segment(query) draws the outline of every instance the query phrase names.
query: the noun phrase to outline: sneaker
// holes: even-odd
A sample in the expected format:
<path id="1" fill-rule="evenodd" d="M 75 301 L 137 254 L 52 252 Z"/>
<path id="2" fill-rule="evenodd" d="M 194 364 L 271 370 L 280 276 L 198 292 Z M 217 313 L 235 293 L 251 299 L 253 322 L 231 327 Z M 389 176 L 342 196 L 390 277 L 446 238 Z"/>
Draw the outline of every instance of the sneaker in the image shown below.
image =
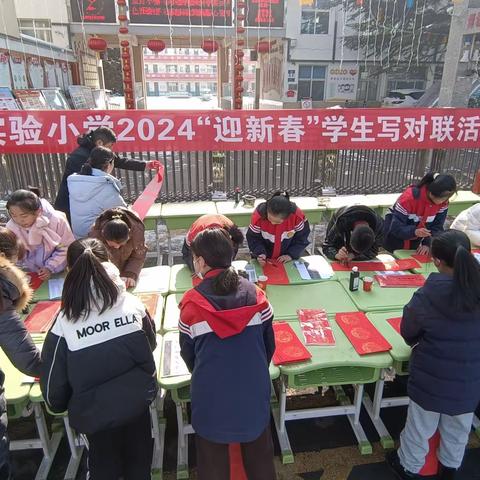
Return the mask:
<path id="1" fill-rule="evenodd" d="M 387 463 L 400 480 L 405 480 L 420 479 L 420 476 L 409 471 L 404 468 L 401 464 L 396 450 L 386 453 L 386 459 Z"/>

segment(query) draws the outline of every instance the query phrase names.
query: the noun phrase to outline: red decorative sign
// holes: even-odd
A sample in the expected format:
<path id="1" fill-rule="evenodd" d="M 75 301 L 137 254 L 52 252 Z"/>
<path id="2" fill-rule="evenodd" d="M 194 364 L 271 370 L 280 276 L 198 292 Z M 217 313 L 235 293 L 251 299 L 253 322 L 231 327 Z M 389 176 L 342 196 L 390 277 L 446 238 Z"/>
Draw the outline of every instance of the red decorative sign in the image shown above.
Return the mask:
<path id="1" fill-rule="evenodd" d="M 190 25 L 201 25 L 232 26 L 232 0 L 130 0 L 130 23 L 135 24 Z"/>
<path id="2" fill-rule="evenodd" d="M 114 149 L 121 151 L 167 151 L 330 150 L 353 149 L 359 150 L 478 148 L 480 140 L 480 109 L 355 109 L 335 110 L 319 109 L 312 110 L 212 111 L 148 111 L 144 110 L 128 111 L 0 111 L 0 152 L 5 153 L 68 153 L 77 147 L 76 138 L 79 134 L 103 126 L 114 128 L 118 140 Z M 414 264 L 407 268 L 419 268 L 418 262 Z"/>

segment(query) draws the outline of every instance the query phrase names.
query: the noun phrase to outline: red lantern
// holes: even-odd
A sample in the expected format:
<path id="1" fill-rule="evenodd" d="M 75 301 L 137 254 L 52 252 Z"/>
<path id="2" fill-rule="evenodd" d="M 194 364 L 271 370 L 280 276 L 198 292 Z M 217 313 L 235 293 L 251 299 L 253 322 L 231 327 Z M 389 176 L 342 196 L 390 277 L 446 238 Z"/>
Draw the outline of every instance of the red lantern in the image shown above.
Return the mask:
<path id="1" fill-rule="evenodd" d="M 218 49 L 218 42 L 217 42 L 213 40 L 204 40 L 201 47 L 206 53 L 211 54 L 217 51 Z"/>
<path id="2" fill-rule="evenodd" d="M 242 34 L 245 33 L 245 28 L 242 26 L 238 26 L 237 28 L 237 32 L 238 34 Z"/>
<path id="3" fill-rule="evenodd" d="M 235 77 L 235 81 L 237 82 L 241 82 L 239 83 L 243 82 L 243 78 L 244 79 L 242 75 L 236 75 Z"/>
<path id="4" fill-rule="evenodd" d="M 120 27 L 119 30 L 120 33 L 123 34 L 127 34 L 129 31 L 127 27 Z"/>
<path id="5" fill-rule="evenodd" d="M 242 58 L 244 57 L 244 53 L 243 50 L 238 50 L 236 53 L 237 57 Z"/>
<path id="6" fill-rule="evenodd" d="M 88 47 L 92 50 L 96 51 L 101 52 L 105 51 L 107 48 L 107 41 L 102 38 L 95 37 L 91 37 L 88 41 Z"/>
<path id="7" fill-rule="evenodd" d="M 240 46 L 244 46 L 245 42 L 243 39 L 237 39 L 237 45 Z"/>
<path id="8" fill-rule="evenodd" d="M 287 96 L 287 97 L 291 98 L 295 96 L 295 91 L 291 90 L 289 90 L 289 92 L 288 90 L 286 94 Z"/>
<path id="9" fill-rule="evenodd" d="M 244 2 L 237 2 L 237 8 L 244 8 L 246 7 L 246 3 Z"/>
<path id="10" fill-rule="evenodd" d="M 128 41 L 124 40 L 120 42 L 120 45 L 125 48 L 129 46 L 131 44 Z"/>
<path id="11" fill-rule="evenodd" d="M 125 22 L 129 19 L 128 18 L 126 15 L 122 14 L 121 14 L 118 16 L 118 20 L 121 22 Z"/>
<path id="12" fill-rule="evenodd" d="M 129 53 L 124 53 L 120 56 L 123 57 L 121 58 L 125 60 L 130 58 L 130 57 Z"/>
<path id="13" fill-rule="evenodd" d="M 261 41 L 256 44 L 255 49 L 258 53 L 266 53 L 270 52 L 270 43 L 266 41 Z"/>
<path id="14" fill-rule="evenodd" d="M 237 66 L 236 64 L 235 69 L 237 73 L 245 71 L 244 70 L 244 66 L 240 64 L 238 65 Z"/>
<path id="15" fill-rule="evenodd" d="M 126 6 L 126 0 L 117 0 L 117 5 L 120 6 Z"/>
<path id="16" fill-rule="evenodd" d="M 236 21 L 241 21 L 245 20 L 245 15 L 243 14 L 237 14 L 236 19 L 238 20 Z"/>
<path id="17" fill-rule="evenodd" d="M 244 92 L 244 91 L 243 87 L 236 87 L 235 90 L 236 93 L 239 94 Z"/>
<path id="18" fill-rule="evenodd" d="M 147 48 L 153 52 L 157 52 L 155 53 L 162 52 L 166 47 L 166 45 L 164 41 L 159 39 L 152 39 L 147 42 Z"/>

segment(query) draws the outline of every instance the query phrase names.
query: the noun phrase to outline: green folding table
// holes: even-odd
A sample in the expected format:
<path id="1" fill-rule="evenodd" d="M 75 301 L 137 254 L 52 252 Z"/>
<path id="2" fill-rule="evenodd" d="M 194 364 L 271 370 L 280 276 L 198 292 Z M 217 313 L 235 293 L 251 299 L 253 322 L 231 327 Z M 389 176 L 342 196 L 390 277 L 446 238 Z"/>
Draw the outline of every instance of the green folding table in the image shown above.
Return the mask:
<path id="1" fill-rule="evenodd" d="M 456 216 L 463 211 L 480 202 L 480 196 L 470 191 L 460 191 L 450 199 L 448 214 L 450 216 Z"/>
<path id="2" fill-rule="evenodd" d="M 169 294 L 166 298 L 164 313 L 163 317 L 162 332 L 174 331 L 178 330 L 178 324 L 180 312 L 178 306 L 185 293 L 180 293 Z"/>
<path id="3" fill-rule="evenodd" d="M 420 268 L 412 269 L 412 272 L 420 274 L 428 275 L 431 273 L 435 273 L 439 271 L 432 262 L 426 263 L 417 262 L 420 264 Z M 399 259 L 405 259 L 409 258 L 416 253 L 416 250 L 394 250 L 394 256 Z"/>
<path id="4" fill-rule="evenodd" d="M 335 281 L 327 281 L 327 282 L 299 285 L 275 286 L 268 286 L 266 292 L 269 300 L 273 307 L 275 320 L 284 320 L 291 321 L 297 319 L 297 310 L 302 308 L 309 309 L 324 309 L 329 314 L 333 314 L 341 312 L 352 312 L 357 311 L 355 304 L 349 297 L 339 283 Z"/>
<path id="5" fill-rule="evenodd" d="M 358 290 L 353 292 L 349 290 L 349 279 L 341 279 L 340 283 L 351 300 L 360 311 L 369 312 L 395 310 L 402 309 L 411 299 L 413 295 L 417 290 L 417 287 L 411 288 L 381 288 L 376 281 L 374 281 L 372 291 L 368 292 L 363 291 L 362 281 L 360 281 L 360 285 Z"/>
<path id="6" fill-rule="evenodd" d="M 177 479 L 183 479 L 188 478 L 189 474 L 188 463 L 188 435 L 194 433 L 193 427 L 189 422 L 189 418 L 187 406 L 190 401 L 190 388 L 191 376 L 187 369 L 180 355 L 179 340 L 179 336 L 178 332 L 167 332 L 163 337 L 162 347 L 158 375 L 160 387 L 165 390 L 171 392 L 172 398 L 175 403 L 176 407 L 178 430 L 177 471 Z M 269 369 L 270 373 L 270 378 L 273 380 L 279 377 L 280 373 L 279 368 L 271 364 Z"/>
<path id="7" fill-rule="evenodd" d="M 171 233 L 173 230 L 184 229 L 188 229 L 196 219 L 205 214 L 217 214 L 217 209 L 215 203 L 212 201 L 200 201 L 198 202 L 172 203 L 166 203 L 162 205 L 161 217 L 167 228 L 169 259 L 169 265 L 172 265 L 173 260 L 171 242 Z"/>
<path id="8" fill-rule="evenodd" d="M 49 434 L 43 410 L 40 404 L 33 403 L 33 409 L 38 436 L 34 438 L 10 441 L 10 451 L 19 450 L 42 449 L 43 453 L 43 457 L 34 480 L 46 480 L 62 437 L 60 432 L 53 431 L 52 435 Z M 9 420 L 17 419 L 31 414 L 30 401 L 30 393 L 32 386 L 31 382 L 26 381 L 28 377 L 15 368 L 3 351 L 0 348 L 0 364 L 5 376 L 5 380 L 4 385 L 8 416 Z"/>
<path id="9" fill-rule="evenodd" d="M 369 207 L 375 210 L 380 216 L 384 217 L 388 212 L 389 208 L 393 207 L 395 203 L 400 195 L 400 193 L 390 193 L 388 194 L 376 194 L 366 195 L 366 197 L 364 205 Z"/>
<path id="10" fill-rule="evenodd" d="M 372 447 L 360 423 L 360 413 L 365 384 L 373 383 L 379 380 L 382 370 L 392 365 L 392 359 L 388 353 L 382 353 L 359 356 L 334 319 L 331 319 L 331 324 L 335 337 L 336 343 L 334 347 L 316 346 L 306 346 L 313 357 L 308 361 L 287 365 L 280 365 L 280 396 L 278 405 L 274 405 L 273 414 L 281 451 L 283 463 L 293 463 L 293 455 L 285 425 L 286 421 L 310 418 L 316 418 L 346 415 L 351 425 L 358 442 L 361 454 L 367 454 L 372 453 Z M 334 388 L 339 405 L 330 407 L 312 408 L 304 410 L 286 410 L 287 388 L 330 387 Z M 347 396 L 342 387 L 344 385 L 354 385 L 355 393 L 353 404 Z M 304 339 L 298 320 L 289 322 L 299 339 Z"/>
<path id="11" fill-rule="evenodd" d="M 163 266 L 148 267 L 141 270 L 136 287 L 131 292 L 135 294 L 140 293 L 157 293 L 165 296 L 169 294 L 170 271 L 170 267 L 162 265 Z"/>

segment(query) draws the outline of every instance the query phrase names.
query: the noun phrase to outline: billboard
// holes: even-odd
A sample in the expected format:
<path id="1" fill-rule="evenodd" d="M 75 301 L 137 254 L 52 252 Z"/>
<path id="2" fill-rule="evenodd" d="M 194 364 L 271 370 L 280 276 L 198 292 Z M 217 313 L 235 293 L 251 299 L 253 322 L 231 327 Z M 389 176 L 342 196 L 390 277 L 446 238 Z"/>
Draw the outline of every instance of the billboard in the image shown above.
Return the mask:
<path id="1" fill-rule="evenodd" d="M 84 23 L 117 23 L 115 5 L 115 0 L 70 0 L 73 22 Z"/>
<path id="2" fill-rule="evenodd" d="M 191 25 L 210 26 L 232 26 L 232 0 L 130 0 L 130 22 L 133 24 L 143 24 L 182 25 L 187 26 Z"/>
<path id="3" fill-rule="evenodd" d="M 251 27 L 284 27 L 284 0 L 248 0 L 247 5 L 246 26 Z"/>

